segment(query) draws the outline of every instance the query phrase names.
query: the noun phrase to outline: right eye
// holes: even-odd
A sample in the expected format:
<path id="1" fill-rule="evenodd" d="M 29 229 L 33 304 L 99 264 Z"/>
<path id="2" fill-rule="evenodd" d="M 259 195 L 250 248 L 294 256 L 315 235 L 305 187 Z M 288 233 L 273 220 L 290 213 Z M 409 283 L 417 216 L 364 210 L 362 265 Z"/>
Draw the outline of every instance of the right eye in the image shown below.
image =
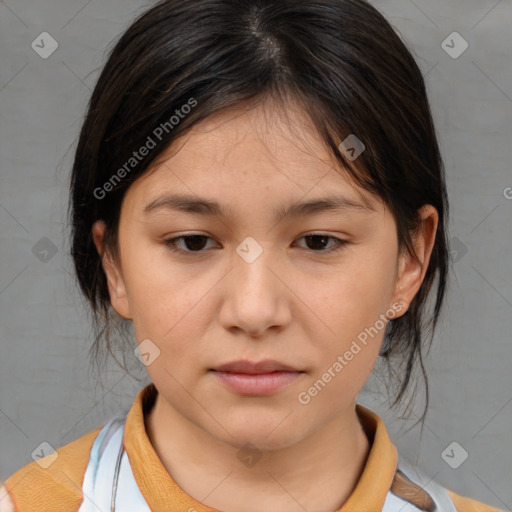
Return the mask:
<path id="1" fill-rule="evenodd" d="M 184 235 L 177 237 L 171 238 L 164 241 L 165 245 L 169 247 L 172 251 L 180 253 L 197 253 L 204 252 L 203 250 L 206 240 L 209 239 L 213 240 L 210 236 L 199 234 L 193 234 L 191 235 Z M 187 248 L 183 249 L 177 247 L 177 245 L 181 240 Z"/>

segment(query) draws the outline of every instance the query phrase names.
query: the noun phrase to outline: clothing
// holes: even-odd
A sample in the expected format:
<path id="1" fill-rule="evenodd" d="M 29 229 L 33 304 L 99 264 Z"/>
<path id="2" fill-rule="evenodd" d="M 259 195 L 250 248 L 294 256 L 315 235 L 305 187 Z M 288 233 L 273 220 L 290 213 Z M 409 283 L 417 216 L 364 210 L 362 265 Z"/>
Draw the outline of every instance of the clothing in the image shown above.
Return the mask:
<path id="1" fill-rule="evenodd" d="M 21 468 L 6 480 L 5 486 L 14 504 L 16 512 L 120 512 L 217 512 L 215 509 L 205 506 L 186 494 L 173 480 L 161 462 L 147 435 L 144 421 L 152 407 L 158 392 L 151 383 L 139 391 L 128 413 L 111 419 L 103 426 L 58 449 L 58 456 L 49 467 L 43 470 L 44 461 L 55 455 L 48 455 Z M 412 467 L 403 457 L 399 456 L 380 417 L 360 404 L 356 404 L 356 410 L 370 439 L 371 448 L 367 462 L 359 482 L 348 500 L 337 512 L 504 512 L 473 500 L 460 496 L 430 480 L 426 475 Z M 116 505 L 113 509 L 113 494 Z"/>

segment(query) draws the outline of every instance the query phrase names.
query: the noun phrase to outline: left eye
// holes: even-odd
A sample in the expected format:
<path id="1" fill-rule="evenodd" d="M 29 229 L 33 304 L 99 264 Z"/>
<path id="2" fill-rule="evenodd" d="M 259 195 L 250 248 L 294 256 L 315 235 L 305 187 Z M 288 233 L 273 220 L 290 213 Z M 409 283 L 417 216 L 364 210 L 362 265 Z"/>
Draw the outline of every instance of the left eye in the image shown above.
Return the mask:
<path id="1" fill-rule="evenodd" d="M 323 253 L 332 252 L 338 250 L 348 243 L 346 240 L 344 240 L 324 234 L 309 234 L 304 236 L 300 238 L 306 239 L 315 246 L 322 246 L 328 243 L 329 240 L 333 241 L 334 245 L 329 248 L 325 250 L 311 249 L 315 252 L 325 252 Z"/>
<path id="2" fill-rule="evenodd" d="M 165 243 L 170 249 L 177 252 L 192 253 L 197 253 L 204 252 L 205 241 L 209 239 L 212 240 L 209 236 L 198 234 L 191 235 L 184 235 L 166 240 Z M 335 237 L 319 233 L 321 234 L 308 234 L 301 237 L 299 239 L 305 239 L 308 245 L 313 245 L 313 248 L 308 249 L 314 252 L 321 252 L 326 253 L 338 250 L 350 242 Z M 325 246 L 330 240 L 335 244 L 325 250 Z M 176 247 L 179 242 L 184 242 L 185 249 Z"/>

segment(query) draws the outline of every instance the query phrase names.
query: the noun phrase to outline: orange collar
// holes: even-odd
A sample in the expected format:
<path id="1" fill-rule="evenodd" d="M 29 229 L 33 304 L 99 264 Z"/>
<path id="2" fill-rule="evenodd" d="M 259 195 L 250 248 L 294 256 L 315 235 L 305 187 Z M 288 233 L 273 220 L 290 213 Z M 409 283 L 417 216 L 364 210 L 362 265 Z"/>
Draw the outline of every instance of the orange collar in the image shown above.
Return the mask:
<path id="1" fill-rule="evenodd" d="M 152 383 L 139 391 L 129 412 L 126 419 L 123 441 L 132 469 L 136 481 L 151 510 L 157 511 L 182 510 L 194 510 L 198 512 L 218 512 L 217 510 L 203 505 L 185 493 L 172 478 L 165 468 L 154 449 L 147 435 L 144 420 L 154 403 L 158 392 Z M 362 475 L 355 489 L 346 502 L 337 512 L 381 512 L 395 474 L 397 459 L 397 451 L 389 437 L 383 421 L 373 412 L 360 404 L 356 404 L 356 411 L 364 426 L 365 430 L 370 437 L 371 447 L 368 459 Z"/>

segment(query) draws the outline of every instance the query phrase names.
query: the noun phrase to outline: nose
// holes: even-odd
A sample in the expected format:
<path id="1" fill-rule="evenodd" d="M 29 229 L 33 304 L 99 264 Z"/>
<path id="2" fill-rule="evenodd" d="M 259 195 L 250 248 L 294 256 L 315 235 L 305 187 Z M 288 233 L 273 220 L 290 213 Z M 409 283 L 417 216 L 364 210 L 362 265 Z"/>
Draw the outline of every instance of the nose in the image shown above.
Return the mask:
<path id="1" fill-rule="evenodd" d="M 224 328 L 233 332 L 238 330 L 244 332 L 252 337 L 261 337 L 269 330 L 282 330 L 291 320 L 290 300 L 293 294 L 286 285 L 286 278 L 269 248 L 265 249 L 259 244 L 261 248 L 254 252 L 258 248 L 250 245 L 244 247 L 242 243 L 233 260 L 234 268 L 227 274 L 223 287 L 224 298 L 220 314 L 220 319 Z"/>

